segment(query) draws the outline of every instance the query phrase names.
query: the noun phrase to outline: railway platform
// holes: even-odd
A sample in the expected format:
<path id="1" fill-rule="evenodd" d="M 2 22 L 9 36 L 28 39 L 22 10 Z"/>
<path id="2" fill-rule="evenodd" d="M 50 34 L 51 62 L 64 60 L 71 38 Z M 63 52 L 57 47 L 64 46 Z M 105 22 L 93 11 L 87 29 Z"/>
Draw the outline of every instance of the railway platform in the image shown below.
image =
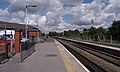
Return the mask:
<path id="1" fill-rule="evenodd" d="M 35 46 L 35 52 L 25 59 L 24 61 L 20 62 L 17 61 L 17 56 L 19 55 L 16 55 L 12 58 L 6 63 L 2 65 L 0 65 L 0 72 L 89 72 L 85 66 L 81 63 L 68 51 L 57 41 L 51 38 L 47 39 L 44 43 L 37 43 Z"/>

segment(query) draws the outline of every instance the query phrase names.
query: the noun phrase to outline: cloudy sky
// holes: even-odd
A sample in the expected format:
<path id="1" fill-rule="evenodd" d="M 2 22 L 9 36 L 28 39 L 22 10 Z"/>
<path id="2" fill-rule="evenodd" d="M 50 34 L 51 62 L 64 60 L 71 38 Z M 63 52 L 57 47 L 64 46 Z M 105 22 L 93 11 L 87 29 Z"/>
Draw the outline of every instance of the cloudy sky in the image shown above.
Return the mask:
<path id="1" fill-rule="evenodd" d="M 20 23 L 25 23 L 26 18 L 27 20 L 30 22 L 27 24 L 35 25 L 33 26 L 38 25 L 40 30 L 43 32 L 56 31 L 60 32 L 65 30 L 74 29 L 78 29 L 80 30 L 84 28 L 90 28 L 92 25 L 91 20 L 93 20 L 93 26 L 96 27 L 109 27 L 111 24 L 113 20 L 117 20 L 120 19 L 120 0 L 0 0 L 0 21 L 6 21 Z M 37 7 L 28 7 L 28 12 L 27 17 L 26 17 L 25 12 L 26 5 L 37 5 Z"/>

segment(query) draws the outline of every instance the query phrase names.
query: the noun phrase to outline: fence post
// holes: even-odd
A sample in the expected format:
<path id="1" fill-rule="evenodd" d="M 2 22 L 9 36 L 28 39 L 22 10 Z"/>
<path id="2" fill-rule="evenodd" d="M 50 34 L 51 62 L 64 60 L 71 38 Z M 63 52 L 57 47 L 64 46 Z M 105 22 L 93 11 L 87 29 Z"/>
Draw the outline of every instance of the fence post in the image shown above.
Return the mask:
<path id="1" fill-rule="evenodd" d="M 98 34 L 98 40 L 101 42 L 100 36 Z"/>
<path id="2" fill-rule="evenodd" d="M 112 35 L 110 35 L 111 41 L 111 45 L 112 43 Z"/>
<path id="3" fill-rule="evenodd" d="M 103 40 L 105 43 L 105 36 L 103 36 Z"/>

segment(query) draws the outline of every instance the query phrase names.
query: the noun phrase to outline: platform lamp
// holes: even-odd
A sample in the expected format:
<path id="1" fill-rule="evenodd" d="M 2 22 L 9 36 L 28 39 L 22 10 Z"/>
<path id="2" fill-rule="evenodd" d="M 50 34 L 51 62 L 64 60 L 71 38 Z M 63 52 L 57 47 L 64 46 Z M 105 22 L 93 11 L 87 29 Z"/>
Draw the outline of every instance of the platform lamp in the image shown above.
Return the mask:
<path id="1" fill-rule="evenodd" d="M 25 26 L 26 30 L 26 40 L 27 38 L 27 31 L 28 27 L 27 22 L 27 11 L 28 7 L 37 7 L 37 5 L 26 5 L 26 14 L 25 12 L 26 18 L 26 28 Z"/>

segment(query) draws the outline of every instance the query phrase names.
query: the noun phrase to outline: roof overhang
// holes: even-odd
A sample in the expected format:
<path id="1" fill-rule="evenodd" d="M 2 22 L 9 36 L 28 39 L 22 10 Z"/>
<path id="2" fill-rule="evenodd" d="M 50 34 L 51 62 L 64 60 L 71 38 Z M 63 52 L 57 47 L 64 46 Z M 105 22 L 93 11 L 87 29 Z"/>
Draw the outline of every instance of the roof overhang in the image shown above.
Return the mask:
<path id="1" fill-rule="evenodd" d="M 26 24 L 21 24 L 9 22 L 0 21 L 0 29 L 5 29 L 5 26 L 7 30 L 25 30 L 26 28 Z M 27 24 L 28 28 L 27 27 L 28 31 L 39 31 L 39 29 L 29 25 L 28 26 Z"/>

